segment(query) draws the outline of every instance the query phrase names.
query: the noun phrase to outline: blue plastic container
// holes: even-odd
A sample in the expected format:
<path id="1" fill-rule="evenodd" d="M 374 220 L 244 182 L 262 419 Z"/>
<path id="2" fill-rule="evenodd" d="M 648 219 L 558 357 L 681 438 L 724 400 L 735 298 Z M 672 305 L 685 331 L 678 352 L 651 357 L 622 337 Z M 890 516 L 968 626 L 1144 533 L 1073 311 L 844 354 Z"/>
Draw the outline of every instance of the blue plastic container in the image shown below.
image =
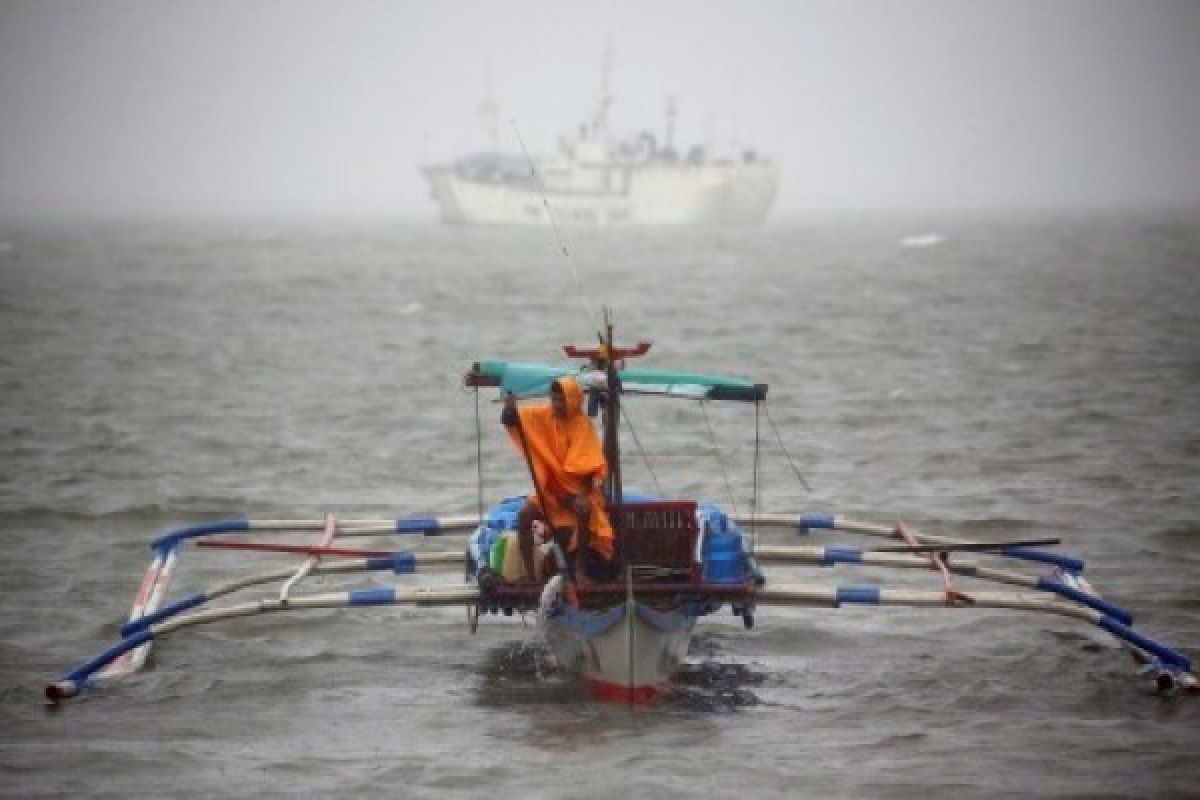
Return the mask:
<path id="1" fill-rule="evenodd" d="M 728 525 L 724 515 L 718 514 L 710 516 L 707 522 L 702 551 L 703 566 L 702 570 L 703 578 L 706 582 L 717 583 L 742 583 L 746 576 L 746 561 L 743 552 L 740 532 Z"/>

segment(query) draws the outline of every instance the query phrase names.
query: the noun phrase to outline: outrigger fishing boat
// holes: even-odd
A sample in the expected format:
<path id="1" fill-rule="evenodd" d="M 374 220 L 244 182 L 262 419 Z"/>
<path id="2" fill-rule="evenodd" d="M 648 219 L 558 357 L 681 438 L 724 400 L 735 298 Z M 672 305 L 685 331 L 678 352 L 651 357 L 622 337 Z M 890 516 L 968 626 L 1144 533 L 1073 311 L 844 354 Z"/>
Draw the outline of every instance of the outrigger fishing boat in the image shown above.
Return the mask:
<path id="1" fill-rule="evenodd" d="M 696 621 L 728 606 L 751 629 L 758 607 L 914 606 L 960 612 L 996 608 L 1073 618 L 1109 632 L 1126 648 L 1157 691 L 1198 690 L 1190 661 L 1183 653 L 1134 630 L 1132 614 L 1100 596 L 1083 576 L 1083 560 L 1049 549 L 1058 539 L 975 542 L 823 513 L 729 513 L 713 503 L 623 492 L 618 432 L 623 398 L 640 395 L 750 404 L 756 416 L 756 486 L 758 413 L 766 401 L 767 385 L 728 377 L 627 367 L 628 361 L 648 353 L 649 343 L 618 349 L 609 324 L 598 348 L 564 347 L 567 356 L 583 363 L 551 364 L 487 361 L 474 364 L 463 381 L 476 391 L 494 388 L 520 398 L 545 397 L 553 381 L 570 375 L 586 390 L 589 414 L 601 416 L 608 474 L 604 489 L 621 579 L 607 582 L 586 581 L 570 568 L 553 538 L 542 545 L 545 560 L 558 566 L 535 575 L 525 575 L 515 531 L 526 496 L 511 497 L 476 515 L 366 520 L 229 520 L 178 528 L 153 540 L 152 557 L 118 642 L 46 686 L 46 697 L 56 704 L 93 685 L 141 670 L 154 643 L 186 628 L 249 616 L 316 609 L 388 606 L 466 606 L 472 633 L 482 615 L 533 611 L 560 667 L 581 676 L 599 698 L 646 703 L 662 694 L 685 658 Z M 169 600 L 168 587 L 182 552 L 191 546 L 272 553 L 300 561 L 234 578 Z M 939 583 L 931 589 L 777 582 L 762 571 L 768 565 L 844 566 L 930 571 Z M 383 572 L 406 577 L 418 572 L 458 572 L 465 569 L 467 582 L 414 583 L 412 578 L 315 594 L 296 591 L 308 577 Z M 766 528 L 840 532 L 891 540 L 883 546 L 854 547 L 844 544 L 762 545 L 747 531 Z M 346 538 L 437 536 L 466 534 L 465 548 L 446 551 L 343 547 Z M 269 595 L 238 604 L 213 606 L 214 601 L 244 590 L 282 583 Z M 278 535 L 320 531 L 315 542 L 280 541 Z M 1016 590 L 979 589 L 976 585 L 1006 585 Z M 535 496 L 543 490 L 530 463 Z M 958 586 L 956 577 L 973 581 L 972 587 Z M 243 534 L 271 534 L 271 541 Z M 1019 565 L 1043 569 L 1039 575 Z"/>

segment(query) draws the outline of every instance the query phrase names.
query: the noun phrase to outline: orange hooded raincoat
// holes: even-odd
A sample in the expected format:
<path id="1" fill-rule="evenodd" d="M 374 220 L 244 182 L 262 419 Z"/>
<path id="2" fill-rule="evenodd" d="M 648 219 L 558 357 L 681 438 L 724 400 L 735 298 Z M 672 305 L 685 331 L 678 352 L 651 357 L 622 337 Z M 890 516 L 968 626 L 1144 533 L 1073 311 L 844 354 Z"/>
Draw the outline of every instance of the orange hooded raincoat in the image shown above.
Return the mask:
<path id="1" fill-rule="evenodd" d="M 582 492 L 586 476 L 593 476 L 592 488 L 588 497 L 591 504 L 589 548 L 611 561 L 614 553 L 614 535 L 605 507 L 601 485 L 607 474 L 607 466 L 600 440 L 583 410 L 583 391 L 575 379 L 564 376 L 555 382 L 561 387 L 566 403 L 566 419 L 558 419 L 551 403 L 521 406 L 517 410 L 536 478 L 550 508 L 544 511 L 552 527 L 576 529 L 578 518 L 571 504 L 571 496 Z M 520 435 L 515 426 L 509 426 L 508 432 L 518 450 L 524 458 Z M 567 547 L 572 552 L 578 548 L 577 534 L 573 533 Z M 541 507 L 536 491 L 530 495 L 530 502 Z"/>

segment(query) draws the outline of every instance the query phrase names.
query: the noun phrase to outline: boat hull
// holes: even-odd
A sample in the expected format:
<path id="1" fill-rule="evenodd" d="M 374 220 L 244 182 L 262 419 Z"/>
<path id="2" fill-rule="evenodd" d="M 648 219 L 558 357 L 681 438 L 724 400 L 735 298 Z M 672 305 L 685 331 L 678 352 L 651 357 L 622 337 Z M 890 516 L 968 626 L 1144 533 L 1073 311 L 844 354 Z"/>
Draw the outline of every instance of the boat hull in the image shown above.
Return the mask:
<path id="1" fill-rule="evenodd" d="M 685 660 L 696 618 L 681 608 L 658 610 L 635 603 L 618 605 L 599 611 L 582 611 L 567 607 L 543 620 L 543 631 L 559 665 L 565 670 L 578 674 L 597 699 L 638 704 L 654 703 L 669 689 L 671 677 Z"/>

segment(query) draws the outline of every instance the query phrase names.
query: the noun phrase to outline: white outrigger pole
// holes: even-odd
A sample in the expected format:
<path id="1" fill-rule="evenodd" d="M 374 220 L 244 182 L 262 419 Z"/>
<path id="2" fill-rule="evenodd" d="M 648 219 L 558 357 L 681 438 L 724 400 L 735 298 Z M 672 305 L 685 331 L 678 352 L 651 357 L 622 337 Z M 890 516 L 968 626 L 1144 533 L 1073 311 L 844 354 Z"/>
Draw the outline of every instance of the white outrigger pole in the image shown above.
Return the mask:
<path id="1" fill-rule="evenodd" d="M 762 563 L 810 564 L 831 567 L 842 563 L 901 569 L 940 568 L 947 580 L 942 592 L 862 586 L 837 587 L 832 604 L 895 605 L 958 608 L 1000 608 L 1047 613 L 1076 618 L 1106 630 L 1123 643 L 1146 674 L 1150 674 L 1155 690 L 1165 694 L 1179 689 L 1190 692 L 1200 691 L 1200 686 L 1187 656 L 1134 630 L 1133 614 L 1103 598 L 1083 575 L 1085 563 L 1079 558 L 1029 546 L 1040 542 L 983 543 L 924 534 L 914 536 L 901 524 L 887 526 L 830 514 L 758 515 L 758 525 L 795 527 L 802 533 L 823 529 L 915 542 L 913 546 L 872 548 L 759 546 L 755 553 Z M 1034 575 L 952 557 L 955 552 L 974 552 L 993 557 L 1048 565 L 1054 569 L 1050 575 Z M 989 582 L 1019 586 L 1030 592 L 959 592 L 951 583 L 950 573 Z M 826 588 L 808 587 L 794 596 L 799 605 L 809 598 L 819 605 L 829 599 Z"/>
<path id="2" fill-rule="evenodd" d="M 431 536 L 474 529 L 479 520 L 472 516 L 437 517 L 420 516 L 392 520 L 374 519 L 343 521 L 339 526 L 329 514 L 323 520 L 233 519 L 176 528 L 156 538 L 151 544 L 153 557 L 135 596 L 128 622 L 121 627 L 122 640 L 64 675 L 62 680 L 45 688 L 48 699 L 56 702 L 75 695 L 89 682 L 103 682 L 139 671 L 144 665 L 154 640 L 182 627 L 273 610 L 331 607 L 310 605 L 311 600 L 283 595 L 276 601 L 281 608 L 270 608 L 270 603 L 260 602 L 261 610 L 230 611 L 186 613 L 215 599 L 249 587 L 297 578 L 297 571 L 293 566 L 227 580 L 201 591 L 190 592 L 168 604 L 164 602 L 183 544 L 195 540 L 198 545 L 273 552 L 296 553 L 317 559 L 303 574 L 324 574 L 392 570 L 398 574 L 418 571 L 429 566 L 462 565 L 460 553 L 418 555 L 401 551 L 372 551 L 357 559 L 321 562 L 321 555 L 345 555 L 352 551 L 334 548 L 238 541 L 217 541 L 210 536 L 244 533 L 283 534 L 332 529 L 344 537 L 384 536 L 399 534 Z M 347 605 L 366 605 L 363 595 L 348 599 Z"/>

